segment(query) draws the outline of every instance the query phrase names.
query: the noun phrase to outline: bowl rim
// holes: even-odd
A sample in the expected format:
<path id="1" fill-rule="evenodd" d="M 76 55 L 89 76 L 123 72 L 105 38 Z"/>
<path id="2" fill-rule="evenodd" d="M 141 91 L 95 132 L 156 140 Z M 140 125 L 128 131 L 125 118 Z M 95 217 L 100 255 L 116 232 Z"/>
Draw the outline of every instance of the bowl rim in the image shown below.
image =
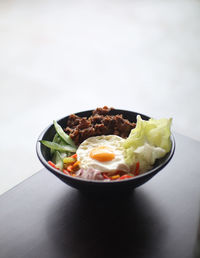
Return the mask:
<path id="1" fill-rule="evenodd" d="M 86 183 L 105 184 L 117 184 L 130 181 L 136 180 L 145 176 L 147 176 L 151 174 L 153 175 L 157 173 L 163 168 L 167 165 L 173 156 L 175 151 L 175 145 L 176 147 L 174 134 L 171 131 L 171 137 L 170 135 L 171 143 L 171 148 L 170 152 L 166 153 L 166 156 L 168 153 L 168 156 L 164 162 L 144 173 L 131 178 L 129 178 L 122 180 L 118 181 L 116 180 L 112 180 L 108 181 L 91 179 L 86 179 L 78 177 L 73 177 L 66 174 L 65 174 L 58 169 L 56 169 L 49 165 L 47 161 L 44 157 L 41 151 L 41 145 L 40 140 L 42 140 L 45 134 L 53 125 L 53 123 L 51 123 L 41 132 L 37 140 L 36 145 L 36 152 L 38 157 L 40 161 L 44 166 L 44 167 L 50 171 L 55 174 L 59 174 L 64 177 L 68 178 L 70 180 L 74 180 L 80 182 Z M 129 112 L 146 117 L 151 118 L 151 117 L 135 111 L 126 110 L 118 109 L 114 109 L 115 111 L 122 112 Z M 92 110 L 87 110 L 75 113 L 73 114 L 78 115 L 87 112 L 93 112 L 93 108 Z M 58 123 L 62 120 L 65 119 L 71 115 L 68 115 L 56 120 Z"/>

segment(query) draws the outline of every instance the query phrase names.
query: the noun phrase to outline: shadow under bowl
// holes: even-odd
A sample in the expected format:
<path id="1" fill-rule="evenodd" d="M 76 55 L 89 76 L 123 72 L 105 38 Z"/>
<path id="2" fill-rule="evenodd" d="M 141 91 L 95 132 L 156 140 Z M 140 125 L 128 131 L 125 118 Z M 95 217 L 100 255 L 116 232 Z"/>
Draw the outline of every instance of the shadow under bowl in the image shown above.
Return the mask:
<path id="1" fill-rule="evenodd" d="M 132 178 L 127 179 L 119 181 L 108 181 L 108 182 L 97 180 L 88 180 L 76 177 L 72 177 L 65 174 L 49 165 L 47 161 L 50 160 L 50 149 L 40 143 L 40 140 L 45 140 L 52 141 L 53 138 L 56 132 L 53 123 L 42 132 L 37 141 L 36 145 L 36 149 L 37 155 L 44 167 L 61 180 L 68 185 L 86 193 L 88 192 L 99 193 L 105 193 L 128 192 L 141 185 L 147 182 L 167 165 L 173 156 L 175 149 L 175 140 L 173 134 L 171 136 L 171 144 L 172 142 L 171 150 L 162 158 L 157 160 L 151 170 L 145 173 Z M 132 122 L 136 122 L 137 115 L 140 115 L 144 120 L 148 120 L 150 117 L 136 112 L 124 110 L 115 109 L 110 111 L 110 115 L 122 114 L 124 118 Z M 88 117 L 92 114 L 92 110 L 77 113 L 75 114 L 81 117 Z M 57 121 L 61 126 L 62 128 L 66 127 L 68 116 L 67 116 Z"/>

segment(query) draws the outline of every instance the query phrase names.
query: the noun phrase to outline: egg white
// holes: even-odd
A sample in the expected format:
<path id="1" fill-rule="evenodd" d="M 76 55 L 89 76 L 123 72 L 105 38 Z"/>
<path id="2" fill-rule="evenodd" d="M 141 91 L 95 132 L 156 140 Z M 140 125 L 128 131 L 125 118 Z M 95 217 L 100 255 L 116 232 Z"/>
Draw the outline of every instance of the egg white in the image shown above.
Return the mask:
<path id="1" fill-rule="evenodd" d="M 111 174 L 118 170 L 129 172 L 129 168 L 128 165 L 126 165 L 123 154 L 124 150 L 122 146 L 124 139 L 118 136 L 114 135 L 101 135 L 103 136 L 98 136 L 90 137 L 80 144 L 77 150 L 77 158 L 80 162 L 80 167 L 84 169 L 87 169 L 92 168 L 102 172 L 107 172 Z M 100 146 L 105 146 L 112 149 L 115 155 L 115 156 L 111 161 L 101 162 L 90 157 L 90 153 L 92 149 L 99 147 Z"/>

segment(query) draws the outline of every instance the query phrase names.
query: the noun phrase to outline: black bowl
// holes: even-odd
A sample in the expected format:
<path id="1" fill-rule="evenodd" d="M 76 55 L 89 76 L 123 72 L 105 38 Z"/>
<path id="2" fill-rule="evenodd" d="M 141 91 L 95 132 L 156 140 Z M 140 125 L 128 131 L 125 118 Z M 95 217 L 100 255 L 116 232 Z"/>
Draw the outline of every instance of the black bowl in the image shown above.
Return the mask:
<path id="1" fill-rule="evenodd" d="M 165 167 L 171 159 L 174 153 L 175 147 L 175 142 L 174 137 L 175 136 L 171 135 L 171 139 L 172 145 L 170 152 L 165 155 L 162 159 L 157 160 L 153 168 L 149 171 L 145 173 L 132 178 L 119 181 L 112 181 L 106 182 L 98 180 L 88 180 L 76 177 L 72 177 L 65 174 L 49 165 L 47 161 L 50 160 L 50 150 L 39 142 L 41 140 L 47 140 L 52 141 L 55 134 L 54 124 L 49 125 L 41 134 L 38 139 L 36 146 L 37 155 L 41 162 L 48 170 L 65 183 L 73 187 L 85 192 L 99 192 L 103 193 L 108 192 L 122 192 L 129 191 L 143 184 L 149 180 Z M 136 122 L 137 115 L 141 115 L 142 119 L 147 120 L 151 117 L 139 113 L 123 110 L 115 109 L 111 110 L 110 114 L 114 115 L 118 114 L 122 114 L 124 118 L 125 118 L 132 122 Z M 88 111 L 84 111 L 75 114 L 82 117 L 88 117 L 92 114 L 92 110 Z M 57 121 L 62 127 L 62 128 L 66 127 L 66 122 L 69 116 L 67 116 Z"/>

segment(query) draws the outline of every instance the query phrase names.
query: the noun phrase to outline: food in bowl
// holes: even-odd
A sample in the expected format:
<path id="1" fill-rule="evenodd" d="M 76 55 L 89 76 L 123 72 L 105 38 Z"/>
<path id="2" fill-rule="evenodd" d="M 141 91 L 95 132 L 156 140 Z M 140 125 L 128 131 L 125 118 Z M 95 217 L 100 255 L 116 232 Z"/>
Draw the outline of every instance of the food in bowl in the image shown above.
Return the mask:
<path id="1" fill-rule="evenodd" d="M 104 107 L 95 109 L 90 117 L 80 117 L 73 114 L 69 116 L 66 126 L 64 129 L 54 121 L 54 125 L 56 132 L 52 141 L 41 140 L 40 142 L 50 149 L 51 159 L 47 162 L 55 168 L 70 176 L 92 180 L 111 181 L 117 181 L 135 177 L 148 171 L 153 167 L 155 161 L 165 156 L 171 149 L 171 125 L 172 119 L 154 119 L 144 120 L 138 114 L 136 123 L 127 120 L 121 115 L 110 115 L 111 108 Z"/>

